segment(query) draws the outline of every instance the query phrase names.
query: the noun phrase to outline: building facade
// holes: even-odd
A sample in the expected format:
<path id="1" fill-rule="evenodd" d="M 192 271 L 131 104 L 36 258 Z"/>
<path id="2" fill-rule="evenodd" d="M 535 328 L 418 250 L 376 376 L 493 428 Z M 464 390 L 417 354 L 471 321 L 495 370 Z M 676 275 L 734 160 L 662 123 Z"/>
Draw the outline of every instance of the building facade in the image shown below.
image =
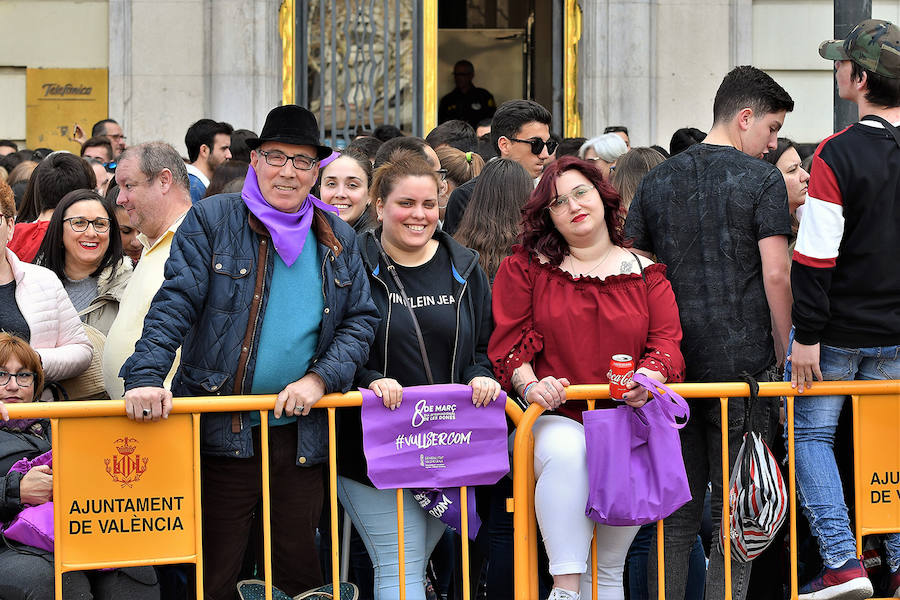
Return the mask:
<path id="1" fill-rule="evenodd" d="M 183 134 L 192 121 L 205 117 L 231 122 L 232 126 L 259 131 L 268 110 L 286 98 L 315 104 L 324 118 L 323 132 L 336 140 L 371 125 L 396 121 L 419 134 L 434 125 L 437 98 L 453 84 L 449 70 L 457 38 L 477 46 L 479 34 L 488 57 L 476 67 L 476 86 L 506 90 L 497 97 L 531 95 L 554 112 L 554 130 L 563 135 L 597 136 L 608 125 L 627 125 L 634 145 L 667 144 L 675 128 L 689 126 L 709 130 L 713 95 L 724 74 L 738 64 L 752 64 L 766 70 L 789 91 L 797 103 L 782 132 L 800 142 L 815 142 L 832 133 L 832 65 L 817 56 L 818 42 L 833 36 L 832 3 L 826 0 L 530 0 L 459 0 L 390 0 L 338 2 L 318 0 L 6 0 L 0 4 L 0 137 L 25 142 L 69 135 L 81 109 L 86 113 L 78 124 L 87 129 L 95 119 L 71 97 L 61 113 L 50 114 L 51 101 L 27 85 L 51 68 L 55 73 L 106 72 L 106 105 L 91 105 L 122 124 L 130 144 L 163 138 L 184 153 Z M 900 0 L 873 2 L 873 17 L 900 22 Z M 291 10 L 312 25 L 285 40 Z M 488 58 L 506 43 L 507 56 L 515 57 L 520 44 L 524 60 Z M 43 137 L 40 128 L 56 128 L 54 137 Z M 372 86 L 385 88 L 370 98 L 365 91 Z M 379 10 L 368 16 L 359 12 L 372 4 Z M 465 19 L 449 10 L 463 5 Z M 328 97 L 332 88 L 341 90 L 333 102 Z M 299 85 L 312 94 L 296 93 Z"/>

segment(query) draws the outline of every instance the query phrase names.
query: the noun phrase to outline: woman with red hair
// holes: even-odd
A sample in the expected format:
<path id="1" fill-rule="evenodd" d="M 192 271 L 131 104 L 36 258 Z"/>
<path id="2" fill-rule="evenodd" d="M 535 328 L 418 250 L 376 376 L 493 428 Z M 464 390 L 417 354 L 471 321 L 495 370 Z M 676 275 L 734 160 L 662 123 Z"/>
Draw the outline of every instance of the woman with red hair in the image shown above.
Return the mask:
<path id="1" fill-rule="evenodd" d="M 528 403 L 539 403 L 546 411 L 534 424 L 535 506 L 555 582 L 549 600 L 574 600 L 591 597 L 587 563 L 595 524 L 584 515 L 589 489 L 581 414 L 587 405 L 576 401 L 566 402 L 566 386 L 573 384 L 606 383 L 611 356 L 625 353 L 635 358 L 636 370 L 659 382 L 678 381 L 683 377 L 684 364 L 680 349 L 681 330 L 675 298 L 663 266 L 631 253 L 623 236 L 623 213 L 620 197 L 591 162 L 567 156 L 548 166 L 523 210 L 521 243 L 501 265 L 493 286 L 493 309 L 495 325 L 488 352 L 499 382 Z M 623 570 L 626 553 L 638 528 L 598 525 L 598 599 L 623 598 Z M 637 408 L 647 401 L 647 392 L 631 382 L 623 401 Z M 615 406 L 614 402 L 599 402 L 598 408 Z"/>

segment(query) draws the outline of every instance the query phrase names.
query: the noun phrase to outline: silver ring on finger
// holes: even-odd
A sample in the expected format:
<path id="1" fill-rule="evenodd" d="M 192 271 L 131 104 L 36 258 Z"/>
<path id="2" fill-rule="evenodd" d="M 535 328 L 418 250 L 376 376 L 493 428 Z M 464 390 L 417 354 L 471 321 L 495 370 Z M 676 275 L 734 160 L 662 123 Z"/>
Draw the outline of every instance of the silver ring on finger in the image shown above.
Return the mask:
<path id="1" fill-rule="evenodd" d="M 142 413 L 143 417 L 150 417 L 152 413 L 151 409 L 149 408 L 143 408 Z"/>
<path id="2" fill-rule="evenodd" d="M 298 415 L 301 414 L 304 408 L 303 405 L 299 404 L 296 404 L 293 412 Z"/>

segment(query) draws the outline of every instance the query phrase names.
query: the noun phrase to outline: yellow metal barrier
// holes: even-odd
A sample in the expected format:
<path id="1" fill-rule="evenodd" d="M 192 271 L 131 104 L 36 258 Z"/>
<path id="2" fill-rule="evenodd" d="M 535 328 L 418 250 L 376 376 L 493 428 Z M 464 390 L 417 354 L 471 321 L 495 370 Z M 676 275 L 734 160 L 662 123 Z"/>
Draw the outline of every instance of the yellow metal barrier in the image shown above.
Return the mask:
<path id="1" fill-rule="evenodd" d="M 518 422 L 513 454 L 514 507 L 514 562 L 516 570 L 515 600 L 534 600 L 539 598 L 537 575 L 537 526 L 534 507 L 534 443 L 532 427 L 544 409 L 533 403 Z M 871 397 L 873 401 L 888 402 L 896 418 L 887 425 L 894 438 L 900 424 L 900 380 L 850 381 L 816 382 L 803 396 L 841 395 L 852 396 L 854 412 L 854 440 L 857 482 L 856 524 L 857 554 L 862 555 L 862 535 L 900 530 L 900 490 L 893 526 L 885 526 L 883 520 L 860 518 L 861 507 L 859 473 L 862 435 L 858 428 L 863 413 L 862 400 Z M 729 483 L 730 473 L 727 427 L 729 397 L 749 397 L 749 386 L 745 383 L 721 383 L 671 384 L 672 389 L 685 398 L 720 400 L 722 437 L 723 519 L 726 525 L 724 540 L 724 557 L 730 557 Z M 787 383 L 760 383 L 759 397 L 785 397 L 788 438 L 790 522 L 791 599 L 798 598 L 796 530 L 796 493 L 793 407 L 796 391 Z M 608 385 L 577 385 L 568 387 L 566 393 L 568 400 L 588 400 L 588 409 L 593 409 L 594 399 L 609 399 Z M 658 580 L 659 598 L 665 599 L 664 545 L 663 524 L 661 520 L 657 525 Z M 725 598 L 732 599 L 730 560 L 725 560 Z M 591 597 L 596 599 L 596 540 L 594 540 L 591 562 L 594 583 Z M 900 469 L 900 456 L 894 456 L 894 470 Z"/>
<path id="2" fill-rule="evenodd" d="M 105 559 L 95 561 L 83 560 L 67 564 L 62 560 L 66 550 L 60 547 L 58 534 L 55 556 L 55 593 L 57 600 L 62 598 L 62 572 L 124 566 L 154 565 L 176 563 L 195 563 L 197 572 L 197 595 L 203 597 L 202 533 L 200 525 L 200 477 L 199 426 L 201 413 L 259 411 L 261 424 L 261 468 L 263 499 L 264 570 L 266 600 L 272 600 L 271 524 L 269 486 L 268 412 L 275 405 L 276 395 L 253 396 L 180 398 L 173 401 L 172 415 L 188 415 L 192 432 L 190 468 L 193 472 L 193 492 L 195 496 L 196 527 L 194 535 L 195 549 L 192 553 L 164 559 L 150 558 L 122 561 Z M 67 463 L 75 462 L 57 455 L 65 419 L 115 418 L 116 431 L 124 437 L 140 435 L 164 425 L 137 423 L 125 419 L 124 400 L 45 403 L 7 404 L 10 418 L 42 418 L 51 420 L 54 467 L 53 491 L 56 532 L 63 531 L 62 481 L 66 481 Z M 327 410 L 329 433 L 329 499 L 331 510 L 331 581 L 335 590 L 340 590 L 339 553 L 335 410 L 339 408 L 361 406 L 362 397 L 358 391 L 345 394 L 331 394 L 322 398 L 313 408 Z M 397 492 L 400 599 L 405 600 L 405 590 L 402 489 Z M 462 518 L 463 599 L 469 600 L 468 533 L 468 519 Z M 513 401 L 507 401 L 506 414 L 518 425 L 524 414 Z M 461 515 L 467 515 L 467 489 L 461 488 Z"/>

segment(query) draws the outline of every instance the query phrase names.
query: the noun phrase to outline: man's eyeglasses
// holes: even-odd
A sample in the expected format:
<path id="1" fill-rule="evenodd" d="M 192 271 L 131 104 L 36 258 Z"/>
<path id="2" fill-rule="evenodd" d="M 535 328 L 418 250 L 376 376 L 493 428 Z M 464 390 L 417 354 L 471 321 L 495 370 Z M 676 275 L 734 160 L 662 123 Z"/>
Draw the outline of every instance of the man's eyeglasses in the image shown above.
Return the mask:
<path id="1" fill-rule="evenodd" d="M 560 195 L 553 199 L 547 208 L 552 214 L 560 214 L 568 208 L 569 201 L 572 199 L 580 203 L 589 192 L 595 189 L 593 186 L 587 185 L 582 185 L 575 188 L 568 194 Z"/>
<path id="2" fill-rule="evenodd" d="M 448 174 L 448 170 L 443 168 L 435 170 L 436 174 L 442 182 L 447 180 L 446 179 Z"/>
<path id="3" fill-rule="evenodd" d="M 63 222 L 67 222 L 74 232 L 85 232 L 90 224 L 96 233 L 104 233 L 108 231 L 110 227 L 110 220 L 107 218 L 96 218 L 92 220 L 86 219 L 82 217 L 71 217 L 63 220 Z"/>
<path id="4" fill-rule="evenodd" d="M 268 165 L 276 167 L 283 167 L 290 159 L 295 169 L 307 171 L 312 169 L 318 161 L 317 159 L 300 154 L 292 156 L 289 156 L 279 151 L 268 151 L 258 150 L 258 153 L 262 155 Z"/>
<path id="5" fill-rule="evenodd" d="M 5 371 L 0 371 L 0 386 L 3 386 L 7 385 L 11 378 L 14 376 L 19 387 L 32 387 L 36 373 L 25 371 L 13 374 Z"/>
<path id="6" fill-rule="evenodd" d="M 546 145 L 548 155 L 549 154 L 553 154 L 556 150 L 559 143 L 551 139 L 546 141 L 539 138 L 531 139 L 519 139 L 510 137 L 509 140 L 514 142 L 530 144 L 532 154 L 539 156 Z"/>

